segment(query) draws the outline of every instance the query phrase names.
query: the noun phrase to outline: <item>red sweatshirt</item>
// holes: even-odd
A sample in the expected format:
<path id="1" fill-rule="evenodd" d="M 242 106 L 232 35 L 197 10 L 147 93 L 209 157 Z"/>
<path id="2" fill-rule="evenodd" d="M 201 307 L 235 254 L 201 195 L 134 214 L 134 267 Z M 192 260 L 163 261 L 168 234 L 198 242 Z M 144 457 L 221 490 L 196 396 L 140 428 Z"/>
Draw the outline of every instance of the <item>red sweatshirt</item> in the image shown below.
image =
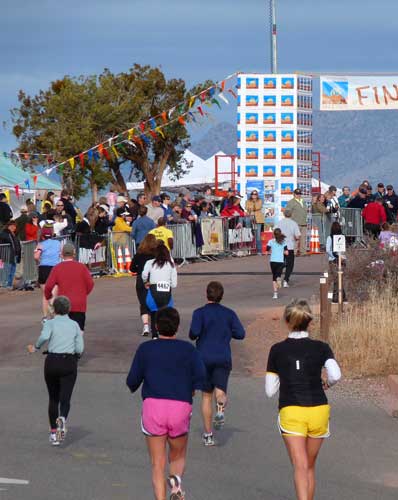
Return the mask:
<path id="1" fill-rule="evenodd" d="M 37 241 L 38 237 L 38 233 L 39 227 L 38 225 L 30 224 L 32 223 L 28 223 L 25 225 L 26 241 Z"/>
<path id="2" fill-rule="evenodd" d="M 371 224 L 380 225 L 386 222 L 386 213 L 383 205 L 377 202 L 371 202 L 363 209 L 362 214 L 365 222 Z"/>
<path id="3" fill-rule="evenodd" d="M 58 285 L 58 296 L 62 295 L 68 297 L 71 302 L 71 312 L 86 312 L 87 306 L 87 297 L 94 287 L 94 282 L 86 266 L 83 264 L 73 260 L 66 260 L 53 267 L 47 280 L 44 293 L 47 300 L 51 299 L 54 286 Z"/>

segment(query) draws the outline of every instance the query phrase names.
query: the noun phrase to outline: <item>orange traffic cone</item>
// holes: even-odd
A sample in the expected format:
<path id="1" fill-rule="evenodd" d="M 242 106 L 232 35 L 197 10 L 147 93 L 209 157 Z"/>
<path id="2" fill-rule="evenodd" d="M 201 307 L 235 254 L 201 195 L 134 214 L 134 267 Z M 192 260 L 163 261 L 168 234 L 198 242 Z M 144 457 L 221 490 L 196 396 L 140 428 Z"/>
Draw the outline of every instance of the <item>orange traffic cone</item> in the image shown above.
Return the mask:
<path id="1" fill-rule="evenodd" d="M 121 247 L 118 247 L 117 258 L 117 268 L 119 273 L 124 273 L 124 263 L 123 256 L 122 252 Z"/>
<path id="2" fill-rule="evenodd" d="M 125 271 L 126 273 L 130 273 L 130 266 L 132 261 L 128 246 L 127 244 L 125 247 Z"/>
<path id="3" fill-rule="evenodd" d="M 310 253 L 313 254 L 321 254 L 320 247 L 319 231 L 317 226 L 313 226 L 311 230 L 310 249 Z"/>

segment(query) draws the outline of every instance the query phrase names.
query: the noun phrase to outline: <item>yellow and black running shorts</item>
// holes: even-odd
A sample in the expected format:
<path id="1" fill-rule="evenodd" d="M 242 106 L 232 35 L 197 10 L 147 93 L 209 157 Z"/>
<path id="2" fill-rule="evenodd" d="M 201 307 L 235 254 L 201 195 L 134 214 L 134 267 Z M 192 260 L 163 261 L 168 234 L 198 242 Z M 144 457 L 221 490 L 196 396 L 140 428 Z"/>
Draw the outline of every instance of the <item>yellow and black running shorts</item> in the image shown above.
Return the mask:
<path id="1" fill-rule="evenodd" d="M 330 405 L 326 404 L 327 405 L 321 405 L 308 407 L 296 406 L 286 406 L 280 410 L 278 418 L 278 425 L 280 432 L 283 436 L 298 436 L 316 438 L 326 438 L 330 436 L 329 427 L 330 409 Z"/>

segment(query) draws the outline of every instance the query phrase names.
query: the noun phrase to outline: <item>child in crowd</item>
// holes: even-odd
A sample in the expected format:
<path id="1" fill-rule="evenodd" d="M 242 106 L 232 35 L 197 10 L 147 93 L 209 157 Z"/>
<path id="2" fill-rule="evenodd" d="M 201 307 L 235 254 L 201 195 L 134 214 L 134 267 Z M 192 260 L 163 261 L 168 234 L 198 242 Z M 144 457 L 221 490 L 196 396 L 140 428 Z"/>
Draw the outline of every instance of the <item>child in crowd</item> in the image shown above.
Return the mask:
<path id="1" fill-rule="evenodd" d="M 273 239 L 269 241 L 267 247 L 266 246 L 267 255 L 270 255 L 270 265 L 272 273 L 273 279 L 273 299 L 278 299 L 278 290 L 281 286 L 281 277 L 283 270 L 284 266 L 285 258 L 288 254 L 288 249 L 286 244 L 286 240 L 285 236 L 279 228 L 276 228 L 273 233 L 274 237 Z"/>
<path id="2" fill-rule="evenodd" d="M 398 239 L 398 235 L 395 233 L 391 231 L 391 227 L 386 221 L 382 226 L 382 230 L 379 235 L 380 245 L 381 248 L 389 248 L 391 245 L 392 237 L 396 240 Z"/>

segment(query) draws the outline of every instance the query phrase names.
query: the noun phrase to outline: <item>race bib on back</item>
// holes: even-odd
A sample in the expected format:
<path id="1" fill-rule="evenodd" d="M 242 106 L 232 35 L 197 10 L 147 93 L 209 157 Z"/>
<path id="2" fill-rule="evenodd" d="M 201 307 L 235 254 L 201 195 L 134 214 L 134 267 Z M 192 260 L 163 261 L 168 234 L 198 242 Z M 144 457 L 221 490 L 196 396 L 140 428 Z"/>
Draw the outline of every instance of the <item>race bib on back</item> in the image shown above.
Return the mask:
<path id="1" fill-rule="evenodd" d="M 163 282 L 158 282 L 156 286 L 158 287 L 156 288 L 158 292 L 169 292 L 170 290 L 170 283 L 165 281 L 161 281 Z"/>

